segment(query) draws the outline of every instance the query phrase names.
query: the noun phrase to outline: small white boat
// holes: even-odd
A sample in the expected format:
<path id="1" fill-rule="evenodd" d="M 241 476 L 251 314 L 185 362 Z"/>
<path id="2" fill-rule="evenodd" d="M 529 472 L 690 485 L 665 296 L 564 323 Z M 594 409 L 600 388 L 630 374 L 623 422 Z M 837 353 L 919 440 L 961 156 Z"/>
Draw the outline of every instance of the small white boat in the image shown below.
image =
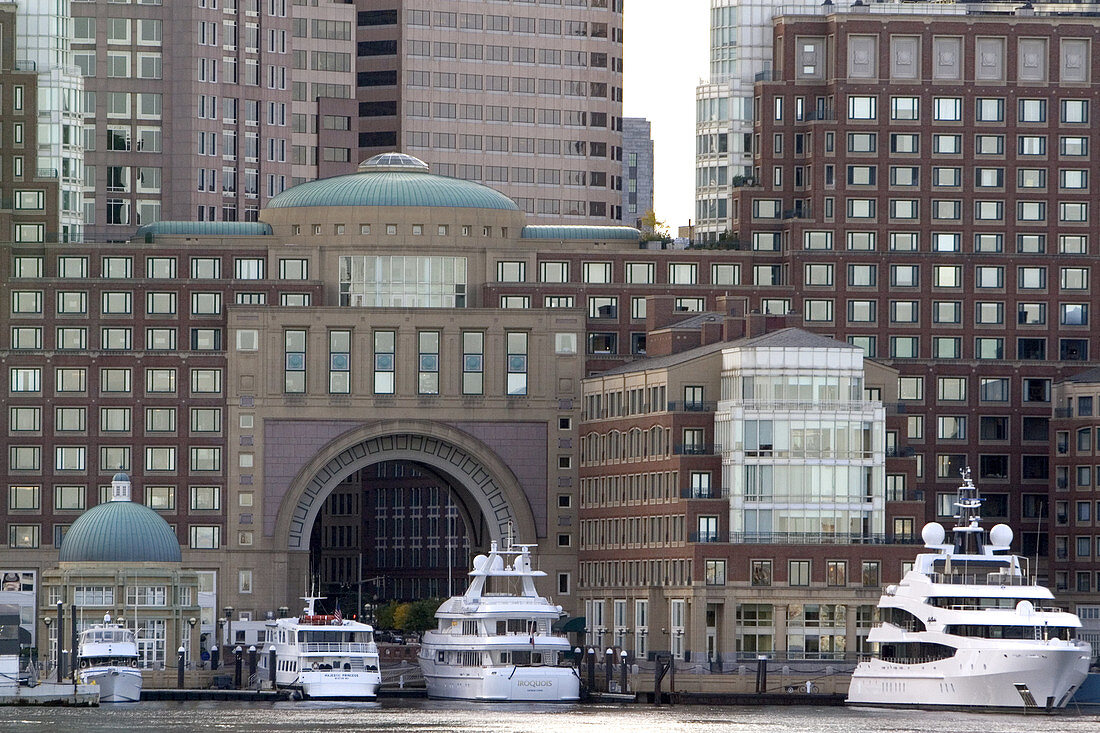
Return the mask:
<path id="1" fill-rule="evenodd" d="M 323 597 L 303 597 L 307 604 L 301 617 L 275 620 L 267 624 L 264 650 L 274 646 L 276 651 L 276 686 L 300 690 L 305 698 L 375 699 L 381 683 L 378 648 L 373 638 L 373 628 L 369 625 L 343 618 L 339 615 L 316 614 L 313 603 Z M 258 679 L 265 682 L 270 679 L 269 654 L 263 652 L 258 659 Z"/>
<path id="2" fill-rule="evenodd" d="M 571 646 L 566 636 L 551 632 L 552 624 L 562 616 L 562 609 L 536 593 L 534 578 L 545 576 L 544 572 L 531 569 L 530 545 L 513 545 L 501 550 L 492 541 L 489 554 L 475 557 L 471 584 L 464 595 L 452 597 L 443 603 L 436 612 L 437 628 L 423 634 L 419 659 L 429 697 L 512 702 L 568 702 L 578 700 L 580 683 L 576 670 L 567 663 Z M 489 586 L 493 584 L 519 586 L 506 589 Z"/>
<path id="3" fill-rule="evenodd" d="M 104 623 L 94 625 L 80 633 L 78 651 L 78 676 L 81 683 L 98 685 L 100 703 L 140 701 L 143 680 L 141 671 L 138 667 L 138 653 L 135 634 L 133 630 L 112 622 L 109 613 L 104 616 Z"/>
<path id="4" fill-rule="evenodd" d="M 1053 606 L 1053 595 L 1031 575 L 1025 558 L 1007 553 L 1014 534 L 1006 524 L 995 525 L 987 535 L 980 525 L 981 500 L 966 468 L 956 502 L 958 514 L 952 542 L 945 543 L 945 529 L 938 523 L 928 523 L 921 533 L 929 553 L 918 554 L 914 566 L 897 585 L 887 586 L 878 604 L 880 621 L 867 636 L 873 647 L 873 658 L 860 662 L 853 673 L 847 701 L 851 704 L 908 707 L 1013 710 L 1050 710 L 1064 707 L 1085 679 L 1091 657 L 1091 645 L 1074 638 L 1081 624 L 1077 616 Z"/>

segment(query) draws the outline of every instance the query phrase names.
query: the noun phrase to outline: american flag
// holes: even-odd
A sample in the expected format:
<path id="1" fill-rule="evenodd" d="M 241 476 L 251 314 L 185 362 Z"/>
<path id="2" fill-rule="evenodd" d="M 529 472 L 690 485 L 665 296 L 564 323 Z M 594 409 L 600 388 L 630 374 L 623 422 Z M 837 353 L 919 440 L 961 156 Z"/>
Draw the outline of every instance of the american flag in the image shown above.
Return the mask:
<path id="1" fill-rule="evenodd" d="M 334 612 L 334 619 L 337 624 L 343 624 L 343 615 L 338 602 Z"/>

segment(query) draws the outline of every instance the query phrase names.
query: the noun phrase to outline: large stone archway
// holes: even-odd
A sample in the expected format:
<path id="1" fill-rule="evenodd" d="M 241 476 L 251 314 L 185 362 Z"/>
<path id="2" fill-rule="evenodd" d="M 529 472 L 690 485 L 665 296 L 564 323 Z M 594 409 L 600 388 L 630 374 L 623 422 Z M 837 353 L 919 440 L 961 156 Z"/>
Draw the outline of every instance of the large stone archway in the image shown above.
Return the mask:
<path id="1" fill-rule="evenodd" d="M 402 460 L 416 462 L 449 479 L 464 502 L 472 520 L 475 507 L 485 524 L 489 539 L 499 539 L 511 531 L 519 538 L 537 539 L 536 522 L 529 501 L 514 473 L 487 444 L 456 428 L 428 420 L 383 420 L 364 425 L 335 437 L 302 466 L 281 501 L 275 525 L 275 539 L 290 553 L 308 551 L 310 531 L 326 498 L 337 485 L 352 472 L 379 462 Z"/>

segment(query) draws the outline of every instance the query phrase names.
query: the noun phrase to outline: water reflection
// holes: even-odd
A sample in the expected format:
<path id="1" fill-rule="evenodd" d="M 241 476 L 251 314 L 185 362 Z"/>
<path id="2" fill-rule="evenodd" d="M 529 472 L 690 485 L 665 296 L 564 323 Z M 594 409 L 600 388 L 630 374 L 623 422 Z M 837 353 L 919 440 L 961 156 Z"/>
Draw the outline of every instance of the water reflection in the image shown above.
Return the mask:
<path id="1" fill-rule="evenodd" d="M 682 706 L 658 708 L 640 706 L 479 704 L 455 702 L 388 699 L 378 703 L 309 702 L 297 703 L 251 704 L 220 702 L 115 704 L 93 709 L 30 708 L 0 708 L 0 730 L 16 730 L 22 733 L 52 733 L 72 731 L 99 733 L 148 729 L 159 731 L 191 731 L 198 730 L 248 732 L 312 731 L 451 731 L 469 733 L 578 733 L 615 730 L 690 732 L 694 733 L 796 731 L 891 733 L 986 733 L 991 730 L 1026 730 L 1042 733 L 1095 732 L 1100 716 L 1070 710 L 1056 716 L 1027 716 L 870 709 L 795 707 L 720 707 Z"/>

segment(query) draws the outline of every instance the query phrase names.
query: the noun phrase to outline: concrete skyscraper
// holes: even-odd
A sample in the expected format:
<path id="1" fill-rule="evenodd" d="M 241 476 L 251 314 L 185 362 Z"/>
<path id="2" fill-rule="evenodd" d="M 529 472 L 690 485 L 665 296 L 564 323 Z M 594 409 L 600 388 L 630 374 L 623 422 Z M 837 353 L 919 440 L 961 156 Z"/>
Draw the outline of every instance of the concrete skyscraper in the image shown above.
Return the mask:
<path id="1" fill-rule="evenodd" d="M 442 4 L 428 0 L 358 0 L 357 96 L 359 101 L 359 159 L 398 148 L 431 161 L 434 173 L 482 182 L 507 194 L 528 214 L 593 220 L 621 220 L 623 0 L 562 0 L 552 3 L 463 0 Z"/>
<path id="2" fill-rule="evenodd" d="M 697 242 L 712 242 L 730 228 L 729 200 L 732 186 L 738 185 L 752 174 L 753 83 L 770 74 L 772 54 L 772 18 L 780 6 L 770 0 L 711 0 L 710 39 L 710 78 L 696 89 L 696 197 L 694 237 Z M 806 0 L 795 0 L 782 6 L 784 10 L 817 4 Z"/>
<path id="3" fill-rule="evenodd" d="M 14 203 L 2 207 L 13 212 L 12 225 L 4 229 L 5 235 L 18 242 L 77 241 L 82 237 L 81 186 L 82 182 L 81 77 L 73 63 L 69 47 L 70 23 L 67 0 L 48 3 L 43 0 L 21 0 L 8 5 L 0 22 L 3 51 L 0 60 L 5 89 L 2 116 L 10 125 L 10 136 L 5 138 L 3 170 L 0 174 L 0 192 Z"/>
<path id="4" fill-rule="evenodd" d="M 264 202 L 297 181 L 354 169 L 352 142 L 354 9 L 346 4 L 326 1 L 307 5 L 278 0 L 200 0 L 196 3 L 164 3 L 160 0 L 140 0 L 131 4 L 81 2 L 72 4 L 74 58 L 85 79 L 85 221 L 92 239 L 123 239 L 138 226 L 165 219 L 252 221 Z"/>
<path id="5" fill-rule="evenodd" d="M 638 227 L 641 217 L 654 208 L 654 146 L 651 134 L 651 122 L 643 118 L 623 118 L 623 146 L 624 154 L 623 167 L 623 217 L 627 224 Z"/>

